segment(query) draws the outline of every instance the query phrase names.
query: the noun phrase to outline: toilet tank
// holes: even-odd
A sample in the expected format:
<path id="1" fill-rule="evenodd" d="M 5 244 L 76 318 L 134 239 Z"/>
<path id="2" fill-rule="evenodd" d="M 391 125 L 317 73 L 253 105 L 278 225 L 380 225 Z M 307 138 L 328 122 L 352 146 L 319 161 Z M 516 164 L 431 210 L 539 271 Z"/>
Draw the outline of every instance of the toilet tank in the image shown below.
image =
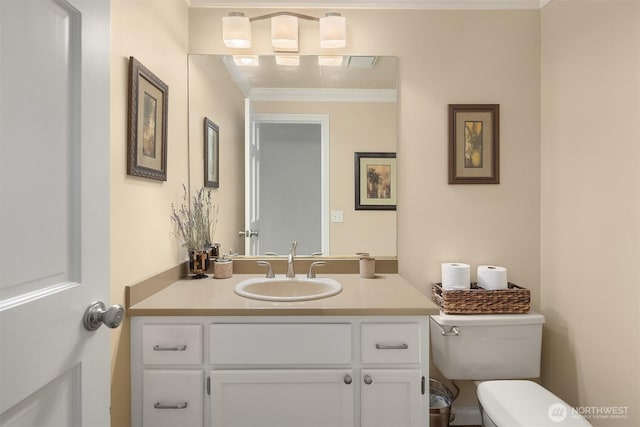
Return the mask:
<path id="1" fill-rule="evenodd" d="M 430 319 L 430 336 L 433 362 L 445 378 L 455 380 L 519 379 L 540 377 L 541 340 L 544 317 L 537 313 L 531 312 L 526 314 L 470 315 L 433 315 Z"/>

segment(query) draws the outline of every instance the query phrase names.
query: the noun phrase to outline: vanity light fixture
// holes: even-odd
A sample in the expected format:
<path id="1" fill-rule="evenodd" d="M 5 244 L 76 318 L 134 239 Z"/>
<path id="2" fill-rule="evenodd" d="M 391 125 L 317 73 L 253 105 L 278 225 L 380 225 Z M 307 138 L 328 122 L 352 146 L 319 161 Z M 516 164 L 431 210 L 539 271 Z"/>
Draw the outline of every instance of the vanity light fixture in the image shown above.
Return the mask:
<path id="1" fill-rule="evenodd" d="M 271 38 L 273 47 L 275 51 L 291 51 L 298 52 L 298 18 L 290 15 L 279 15 L 271 18 Z"/>
<path id="2" fill-rule="evenodd" d="M 319 19 L 320 33 L 320 44 L 321 48 L 341 48 L 346 46 L 346 18 L 337 13 L 327 13 L 324 17 Z"/>
<path id="3" fill-rule="evenodd" d="M 243 13 L 237 12 L 232 12 L 227 16 L 222 18 L 223 22 L 223 38 L 225 46 L 235 48 L 247 48 L 251 47 L 251 30 L 249 18 L 246 17 Z"/>
<path id="4" fill-rule="evenodd" d="M 272 44 L 275 51 L 281 51 L 298 52 L 298 19 L 310 20 L 319 22 L 320 48 L 340 48 L 346 46 L 346 18 L 337 13 L 328 13 L 321 18 L 285 11 L 249 18 L 240 12 L 231 12 L 229 16 L 223 17 L 223 39 L 225 46 L 232 48 L 251 48 L 251 27 L 250 23 L 258 20 L 271 19 L 271 34 Z"/>
<path id="5" fill-rule="evenodd" d="M 233 59 L 234 63 L 238 66 L 259 66 L 259 56 L 257 55 L 233 55 Z"/>
<path id="6" fill-rule="evenodd" d="M 277 55 L 276 54 L 275 59 L 277 65 L 286 66 L 299 66 L 300 64 L 300 59 L 299 55 Z"/>
<path id="7" fill-rule="evenodd" d="M 343 56 L 335 55 L 322 55 L 318 56 L 318 65 L 323 66 L 342 66 L 344 58 Z"/>

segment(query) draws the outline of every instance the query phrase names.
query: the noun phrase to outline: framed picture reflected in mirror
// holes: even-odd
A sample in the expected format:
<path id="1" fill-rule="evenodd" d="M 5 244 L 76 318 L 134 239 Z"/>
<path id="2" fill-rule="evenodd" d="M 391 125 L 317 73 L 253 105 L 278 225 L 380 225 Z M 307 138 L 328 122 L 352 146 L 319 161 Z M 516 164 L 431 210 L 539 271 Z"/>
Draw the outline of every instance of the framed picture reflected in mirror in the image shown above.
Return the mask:
<path id="1" fill-rule="evenodd" d="M 355 210 L 396 210 L 397 190 L 397 186 L 396 153 L 366 152 L 355 152 Z"/>
<path id="2" fill-rule="evenodd" d="M 212 121 L 206 117 L 204 119 L 204 186 L 211 188 L 219 188 L 219 127 Z"/>

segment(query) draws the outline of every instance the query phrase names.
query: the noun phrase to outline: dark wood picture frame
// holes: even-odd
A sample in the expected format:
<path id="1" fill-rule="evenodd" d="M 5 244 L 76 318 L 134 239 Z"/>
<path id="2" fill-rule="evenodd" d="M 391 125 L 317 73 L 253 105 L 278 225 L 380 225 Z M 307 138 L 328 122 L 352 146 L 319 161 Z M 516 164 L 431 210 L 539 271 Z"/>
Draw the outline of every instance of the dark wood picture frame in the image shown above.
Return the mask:
<path id="1" fill-rule="evenodd" d="M 449 159 L 448 178 L 449 184 L 500 184 L 499 147 L 500 135 L 499 122 L 499 104 L 449 104 L 449 144 L 448 155 Z"/>
<path id="2" fill-rule="evenodd" d="M 396 153 L 386 152 L 355 152 L 355 210 L 396 210 L 397 198 L 397 178 Z"/>
<path id="3" fill-rule="evenodd" d="M 212 121 L 206 117 L 204 119 L 204 128 L 203 132 L 204 136 L 204 186 L 211 188 L 219 188 L 219 127 Z"/>
<path id="4" fill-rule="evenodd" d="M 134 57 L 130 57 L 129 61 L 128 114 L 128 149 L 127 174 L 162 181 L 167 181 L 167 130 L 168 108 L 168 86 Z"/>

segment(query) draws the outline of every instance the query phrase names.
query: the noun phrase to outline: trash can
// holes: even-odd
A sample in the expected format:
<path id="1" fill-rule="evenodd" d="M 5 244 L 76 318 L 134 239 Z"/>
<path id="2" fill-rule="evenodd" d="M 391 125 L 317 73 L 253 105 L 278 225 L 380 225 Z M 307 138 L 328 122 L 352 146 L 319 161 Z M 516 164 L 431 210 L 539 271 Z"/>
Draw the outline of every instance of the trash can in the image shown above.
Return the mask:
<path id="1" fill-rule="evenodd" d="M 449 427 L 449 424 L 455 419 L 455 415 L 451 411 L 451 406 L 457 396 L 457 393 L 455 394 L 448 388 L 440 382 L 431 378 L 429 381 L 429 400 L 430 404 L 429 413 L 430 427 Z"/>

